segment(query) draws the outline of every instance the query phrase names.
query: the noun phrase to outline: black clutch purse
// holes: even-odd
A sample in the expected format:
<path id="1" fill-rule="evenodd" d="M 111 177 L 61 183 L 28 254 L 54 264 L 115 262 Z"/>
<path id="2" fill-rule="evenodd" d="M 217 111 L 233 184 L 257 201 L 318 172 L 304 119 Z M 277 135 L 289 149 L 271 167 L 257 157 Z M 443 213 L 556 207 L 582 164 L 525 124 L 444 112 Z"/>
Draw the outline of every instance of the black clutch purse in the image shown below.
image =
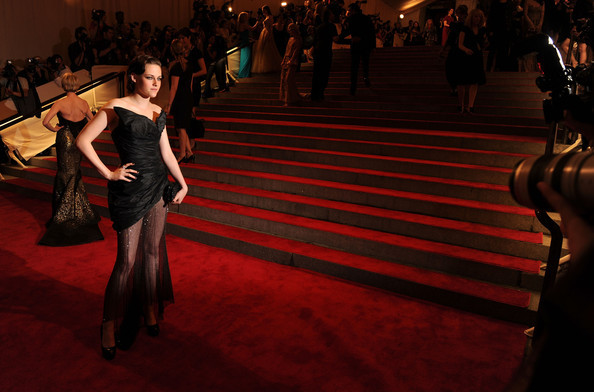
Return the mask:
<path id="1" fill-rule="evenodd" d="M 187 130 L 186 130 L 189 138 L 191 139 L 202 138 L 205 136 L 205 129 L 204 125 L 203 120 L 199 120 L 193 117 L 192 117 L 190 121 L 190 124 Z"/>
<path id="2" fill-rule="evenodd" d="M 181 189 L 181 185 L 180 185 L 176 182 L 169 182 L 165 188 L 164 191 L 163 195 L 163 199 L 166 204 L 171 203 L 175 197 L 175 196 Z"/>

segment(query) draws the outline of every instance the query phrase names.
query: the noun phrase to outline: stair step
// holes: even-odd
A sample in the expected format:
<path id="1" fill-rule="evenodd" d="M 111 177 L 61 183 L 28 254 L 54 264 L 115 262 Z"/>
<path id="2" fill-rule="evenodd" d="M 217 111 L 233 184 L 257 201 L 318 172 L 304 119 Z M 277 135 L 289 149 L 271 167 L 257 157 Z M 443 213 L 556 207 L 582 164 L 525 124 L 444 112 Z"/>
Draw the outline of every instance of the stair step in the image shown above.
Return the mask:
<path id="1" fill-rule="evenodd" d="M 428 271 L 424 269 L 390 263 L 380 262 L 373 258 L 358 256 L 316 245 L 277 237 L 262 233 L 196 218 L 170 211 L 167 226 L 167 233 L 213 245 L 218 247 L 224 242 L 226 248 L 235 248 L 240 252 L 271 261 L 324 273 L 341 278 L 386 289 L 398 293 L 424 299 L 439 293 L 442 304 L 480 313 L 486 309 L 490 309 L 489 316 L 494 312 L 505 318 L 514 313 L 513 319 L 523 318 L 526 323 L 533 318 L 533 312 L 524 309 L 529 305 L 530 292 L 495 285 L 470 279 Z M 5 183 L 20 187 L 22 191 L 35 191 L 43 194 L 46 200 L 51 194 L 51 186 L 23 179 L 13 179 Z M 107 198 L 90 194 L 89 199 L 105 217 L 107 210 Z M 481 293 L 479 298 L 474 293 Z"/>

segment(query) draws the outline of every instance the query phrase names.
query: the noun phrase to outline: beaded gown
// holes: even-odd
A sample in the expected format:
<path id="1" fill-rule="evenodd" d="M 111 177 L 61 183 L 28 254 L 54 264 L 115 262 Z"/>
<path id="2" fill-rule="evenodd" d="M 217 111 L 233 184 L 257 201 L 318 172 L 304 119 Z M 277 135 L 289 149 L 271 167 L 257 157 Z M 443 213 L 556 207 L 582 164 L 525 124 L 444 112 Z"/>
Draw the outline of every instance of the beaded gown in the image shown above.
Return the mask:
<path id="1" fill-rule="evenodd" d="M 98 225 L 100 218 L 89 202 L 82 179 L 80 168 L 82 155 L 75 144 L 76 136 L 88 122 L 86 118 L 77 122 L 66 120 L 58 111 L 59 124 L 63 127 L 56 133 L 57 172 L 54 181 L 52 204 L 52 218 L 46 223 L 47 229 L 39 244 L 51 246 L 67 246 L 88 243 L 104 239 Z"/>
<path id="2" fill-rule="evenodd" d="M 132 308 L 139 310 L 147 306 L 154 306 L 157 314 L 161 318 L 165 304 L 173 302 L 173 293 L 165 242 L 165 224 L 168 207 L 163 200 L 164 189 L 168 183 L 168 170 L 161 156 L 159 143 L 166 121 L 165 112 L 161 111 L 156 121 L 121 107 L 113 107 L 119 119 L 119 124 L 112 132 L 112 138 L 117 149 L 121 163 L 135 163 L 131 167 L 138 172 L 135 179 L 130 182 L 122 181 L 109 181 L 108 204 L 113 226 L 117 233 L 118 248 L 116 262 L 106 289 L 104 307 L 104 320 L 119 320 L 125 315 L 130 313 Z"/>

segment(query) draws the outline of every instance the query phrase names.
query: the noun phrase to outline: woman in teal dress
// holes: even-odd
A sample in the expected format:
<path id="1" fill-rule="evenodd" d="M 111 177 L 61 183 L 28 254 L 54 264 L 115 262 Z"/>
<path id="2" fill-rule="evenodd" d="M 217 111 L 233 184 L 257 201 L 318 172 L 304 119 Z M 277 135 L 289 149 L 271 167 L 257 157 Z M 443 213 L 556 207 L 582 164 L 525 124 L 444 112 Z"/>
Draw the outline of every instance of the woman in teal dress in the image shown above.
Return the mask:
<path id="1" fill-rule="evenodd" d="M 245 12 L 240 12 L 238 19 L 238 25 L 237 29 L 239 33 L 240 56 L 240 64 L 238 76 L 240 78 L 246 78 L 251 76 L 251 46 L 250 37 L 252 29 L 248 22 L 248 14 Z"/>

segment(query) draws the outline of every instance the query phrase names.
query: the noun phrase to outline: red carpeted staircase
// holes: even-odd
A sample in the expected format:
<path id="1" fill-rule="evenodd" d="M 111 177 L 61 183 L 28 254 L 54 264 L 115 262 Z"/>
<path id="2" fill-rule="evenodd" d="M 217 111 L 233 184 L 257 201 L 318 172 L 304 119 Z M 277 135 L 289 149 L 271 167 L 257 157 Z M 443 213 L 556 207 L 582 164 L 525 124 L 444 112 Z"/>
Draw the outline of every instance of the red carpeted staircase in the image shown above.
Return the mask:
<path id="1" fill-rule="evenodd" d="M 182 206 L 172 206 L 167 229 L 171 234 L 278 263 L 303 268 L 358 283 L 510 321 L 532 324 L 541 282 L 540 265 L 547 255 L 541 228 L 532 211 L 515 204 L 506 186 L 511 169 L 518 160 L 544 151 L 547 129 L 542 117 L 541 102 L 544 97 L 534 85 L 535 73 L 488 73 L 488 84 L 479 89 L 475 114 L 458 114 L 456 97 L 450 97 L 437 48 L 378 49 L 372 56 L 371 89 L 360 85 L 355 97 L 349 95 L 349 52 L 336 51 L 326 101 L 284 108 L 278 100 L 279 75 L 263 75 L 241 80 L 235 88 L 201 104 L 201 116 L 206 122 L 206 137 L 199 140 L 196 163 L 182 165 L 191 191 Z M 55 166 L 54 158 L 35 158 L 27 171 L 5 166 L 4 172 L 18 178 L 9 179 L 2 187 L 50 195 Z M 106 184 L 87 163 L 82 170 L 91 201 L 106 215 Z M 103 160 L 111 166 L 119 163 L 108 131 L 95 144 Z M 311 66 L 306 63 L 297 77 L 301 93 L 310 92 Z M 178 146 L 174 130 L 169 128 L 173 147 Z"/>

